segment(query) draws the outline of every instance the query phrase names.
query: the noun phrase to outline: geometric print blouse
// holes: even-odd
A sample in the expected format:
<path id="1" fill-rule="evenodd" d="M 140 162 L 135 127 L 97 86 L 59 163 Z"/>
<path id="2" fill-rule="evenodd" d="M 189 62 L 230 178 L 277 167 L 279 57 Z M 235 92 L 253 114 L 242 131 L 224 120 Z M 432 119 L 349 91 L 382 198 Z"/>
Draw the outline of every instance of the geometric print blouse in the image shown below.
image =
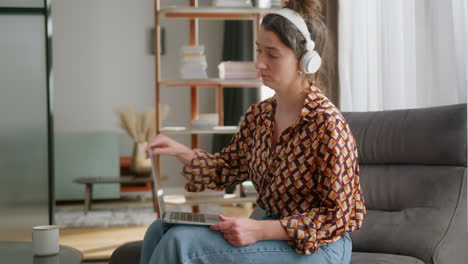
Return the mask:
<path id="1" fill-rule="evenodd" d="M 283 131 L 276 145 L 272 148 L 273 131 L 276 101 L 273 97 L 253 105 L 248 109 L 237 133 L 232 139 L 229 145 L 219 153 L 211 154 L 199 149 L 195 149 L 195 156 L 181 171 L 188 181 L 185 187 L 188 191 L 197 192 L 207 189 L 220 190 L 229 185 L 239 184 L 250 178 L 258 194 L 257 205 L 274 215 L 278 216 L 289 237 L 288 243 L 298 253 L 307 255 L 319 251 L 319 246 L 336 241 L 344 234 L 360 228 L 366 213 L 363 196 L 359 180 L 358 154 L 356 144 L 349 127 L 341 113 L 317 87 L 312 86 L 306 97 L 301 114 L 294 124 Z"/>

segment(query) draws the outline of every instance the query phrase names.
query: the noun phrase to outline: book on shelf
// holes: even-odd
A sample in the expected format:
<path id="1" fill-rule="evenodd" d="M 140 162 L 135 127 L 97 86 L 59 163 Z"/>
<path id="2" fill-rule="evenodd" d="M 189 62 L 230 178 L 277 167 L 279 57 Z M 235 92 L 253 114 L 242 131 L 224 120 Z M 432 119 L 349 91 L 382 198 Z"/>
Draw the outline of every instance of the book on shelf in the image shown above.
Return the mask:
<path id="1" fill-rule="evenodd" d="M 184 45 L 186 46 L 182 46 L 181 50 L 182 54 L 187 55 L 192 55 L 196 56 L 199 55 L 203 55 L 205 49 L 203 45 Z"/>
<path id="2" fill-rule="evenodd" d="M 250 0 L 213 0 L 212 5 L 216 7 L 252 7 L 252 1 Z"/>
<path id="3" fill-rule="evenodd" d="M 207 67 L 200 64 L 183 64 L 180 70 L 181 78 L 182 79 L 206 79 L 207 77 L 206 68 Z"/>
<path id="4" fill-rule="evenodd" d="M 198 46 L 183 46 L 181 49 L 182 58 L 181 56 L 180 77 L 183 79 L 206 79 L 207 77 L 206 68 L 207 70 L 207 62 L 206 57 L 204 54 L 204 48 L 203 44 Z"/>
<path id="5" fill-rule="evenodd" d="M 253 79 L 258 78 L 258 72 L 255 66 L 254 62 L 225 61 L 218 64 L 219 76 L 220 79 Z"/>
<path id="6" fill-rule="evenodd" d="M 281 0 L 271 0 L 271 7 L 281 7 Z"/>
<path id="7" fill-rule="evenodd" d="M 205 55 L 201 55 L 199 56 L 183 56 L 182 59 L 182 63 L 183 65 L 198 64 L 202 65 L 206 67 L 207 65 L 207 61 Z"/>

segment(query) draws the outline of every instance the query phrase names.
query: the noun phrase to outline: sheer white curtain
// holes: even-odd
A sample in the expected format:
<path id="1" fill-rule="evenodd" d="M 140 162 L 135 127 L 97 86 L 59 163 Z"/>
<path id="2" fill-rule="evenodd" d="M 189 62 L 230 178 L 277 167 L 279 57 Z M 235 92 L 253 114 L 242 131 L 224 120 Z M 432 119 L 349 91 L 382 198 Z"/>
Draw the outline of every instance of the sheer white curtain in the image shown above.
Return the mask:
<path id="1" fill-rule="evenodd" d="M 340 85 L 340 108 L 344 111 L 371 111 L 435 106 L 466 102 L 467 98 L 468 28 L 468 5 L 466 0 L 339 0 L 339 63 Z"/>

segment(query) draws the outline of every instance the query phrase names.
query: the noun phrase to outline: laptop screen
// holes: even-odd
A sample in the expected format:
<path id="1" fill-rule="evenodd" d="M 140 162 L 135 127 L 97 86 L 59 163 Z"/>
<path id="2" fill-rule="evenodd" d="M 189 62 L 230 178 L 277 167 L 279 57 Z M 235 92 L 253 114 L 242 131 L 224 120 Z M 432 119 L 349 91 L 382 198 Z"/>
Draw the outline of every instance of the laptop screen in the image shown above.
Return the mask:
<path id="1" fill-rule="evenodd" d="M 152 176 L 154 184 L 154 190 L 155 194 L 154 194 L 157 199 L 159 210 L 159 217 L 163 217 L 165 210 L 164 196 L 163 193 L 162 185 L 159 181 L 157 172 L 156 167 L 155 157 L 152 153 L 149 158 L 150 158 L 152 167 Z"/>

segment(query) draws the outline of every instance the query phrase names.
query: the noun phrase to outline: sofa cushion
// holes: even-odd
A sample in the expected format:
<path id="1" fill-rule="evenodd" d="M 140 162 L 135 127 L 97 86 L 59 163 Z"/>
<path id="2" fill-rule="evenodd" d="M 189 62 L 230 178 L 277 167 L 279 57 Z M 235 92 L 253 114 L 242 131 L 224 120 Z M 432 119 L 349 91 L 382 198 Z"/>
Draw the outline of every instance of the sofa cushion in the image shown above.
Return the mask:
<path id="1" fill-rule="evenodd" d="M 386 254 L 376 253 L 372 253 L 352 252 L 352 259 L 351 264 L 425 264 L 421 260 L 411 257 L 399 255 Z"/>
<path id="2" fill-rule="evenodd" d="M 344 112 L 343 114 L 347 121 L 357 142 L 359 159 L 360 164 L 406 164 L 466 166 L 466 128 L 466 104 L 455 105 L 425 108 L 371 112 Z"/>
<path id="3" fill-rule="evenodd" d="M 377 252 L 413 256 L 430 263 L 434 252 L 449 229 L 452 218 L 458 204 L 459 198 L 463 191 L 462 187 L 465 167 L 439 166 L 391 165 L 362 165 L 361 170 L 361 183 L 364 193 L 368 214 L 361 229 L 351 233 L 354 249 L 361 252 Z"/>
<path id="4" fill-rule="evenodd" d="M 465 172 L 465 167 L 445 166 L 429 166 L 407 165 L 366 165 L 364 164 L 360 166 L 361 172 L 361 185 L 364 193 L 365 203 L 367 208 L 373 210 L 380 210 L 390 212 L 399 211 L 410 208 L 416 208 L 441 209 L 451 213 L 457 205 Z"/>

